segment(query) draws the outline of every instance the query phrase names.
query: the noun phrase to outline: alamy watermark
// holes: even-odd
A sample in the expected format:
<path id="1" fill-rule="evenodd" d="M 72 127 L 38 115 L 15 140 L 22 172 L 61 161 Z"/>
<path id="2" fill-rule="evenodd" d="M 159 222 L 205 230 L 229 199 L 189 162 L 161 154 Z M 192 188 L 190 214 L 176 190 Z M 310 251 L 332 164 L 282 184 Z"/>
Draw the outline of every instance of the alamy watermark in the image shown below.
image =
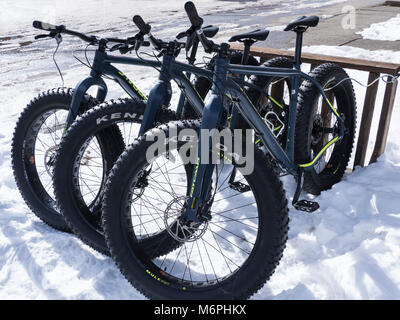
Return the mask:
<path id="1" fill-rule="evenodd" d="M 356 10 L 354 6 L 350 5 L 346 5 L 342 7 L 342 12 L 344 15 L 341 21 L 341 25 L 343 29 L 355 29 L 356 27 Z"/>
<path id="2" fill-rule="evenodd" d="M 168 132 L 161 130 L 156 130 L 146 135 L 146 141 L 154 141 L 146 151 L 146 158 L 148 162 L 153 162 L 159 155 L 164 155 L 172 161 L 175 161 L 173 153 L 170 151 L 176 150 L 181 160 L 184 164 L 217 164 L 224 163 L 236 165 L 244 176 L 252 173 L 254 169 L 254 150 L 255 146 L 254 139 L 254 131 L 250 129 L 237 129 L 231 130 L 227 128 L 222 130 L 214 129 L 202 129 L 199 131 L 189 128 L 178 131 L 176 126 L 170 126 Z"/>

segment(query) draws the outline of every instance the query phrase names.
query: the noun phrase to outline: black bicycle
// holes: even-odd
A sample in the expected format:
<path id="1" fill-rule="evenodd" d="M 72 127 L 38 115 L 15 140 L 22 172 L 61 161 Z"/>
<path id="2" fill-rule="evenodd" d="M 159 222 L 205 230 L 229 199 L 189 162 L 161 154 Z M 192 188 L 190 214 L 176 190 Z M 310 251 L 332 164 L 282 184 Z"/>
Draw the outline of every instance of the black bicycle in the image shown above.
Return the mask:
<path id="1" fill-rule="evenodd" d="M 125 54 L 144 46 L 149 46 L 149 42 L 143 40 L 143 34 L 139 33 L 133 37 L 124 39 L 112 38 L 100 38 L 75 31 L 69 30 L 64 25 L 56 26 L 34 20 L 33 25 L 37 29 L 49 31 L 48 34 L 38 35 L 34 39 L 51 38 L 56 39 L 59 46 L 63 34 L 75 36 L 92 45 L 97 46 L 92 64 L 88 63 L 91 68 L 90 76 L 78 83 L 75 89 L 67 88 L 52 89 L 41 93 L 28 104 L 19 117 L 14 132 L 12 143 L 12 166 L 16 182 L 22 196 L 33 213 L 46 223 L 55 228 L 62 231 L 70 231 L 56 203 L 52 183 L 55 156 L 62 137 L 77 116 L 94 107 L 104 101 L 107 95 L 107 86 L 103 78 L 115 80 L 132 99 L 124 99 L 126 104 L 132 104 L 136 101 L 146 101 L 147 98 L 125 74 L 111 65 L 111 63 L 129 64 L 159 68 L 161 63 L 155 59 L 153 61 L 136 58 L 115 57 L 107 54 L 107 51 L 118 52 Z M 123 124 L 109 127 L 96 136 L 96 144 L 104 150 L 106 160 L 113 159 L 123 150 L 127 141 Z M 199 115 L 200 110 L 195 111 L 184 99 L 182 94 L 178 107 L 178 116 L 171 111 L 163 110 L 156 120 L 160 123 L 175 119 L 183 114 L 187 117 L 194 117 Z M 178 39 L 186 37 L 189 52 L 188 59 L 189 63 L 194 63 L 197 51 L 198 41 L 189 31 L 178 35 Z M 201 78 L 195 82 L 195 88 L 203 97 L 209 89 Z M 218 31 L 217 27 L 209 26 L 204 28 L 206 36 L 212 38 Z M 97 96 L 93 97 L 86 93 L 91 86 L 98 86 Z M 137 110 L 137 121 L 143 114 L 145 109 Z M 107 103 L 110 107 L 119 106 L 119 103 L 111 101 Z M 108 150 L 107 145 L 112 145 L 114 149 Z M 93 158 L 95 154 L 85 156 Z M 180 48 L 186 43 L 179 43 Z"/>
<path id="2" fill-rule="evenodd" d="M 299 200 L 300 192 L 305 185 L 320 190 L 332 186 L 343 174 L 351 153 L 355 128 L 355 100 L 352 84 L 344 70 L 332 64 L 323 64 L 307 74 L 300 71 L 302 37 L 307 28 L 318 25 L 318 16 L 302 17 L 288 24 L 285 30 L 294 30 L 297 36 L 294 69 L 258 66 L 241 66 L 229 64 L 229 44 L 218 45 L 205 38 L 201 30 L 202 20 L 198 15 L 193 3 L 187 2 L 185 8 L 193 27 L 206 51 L 217 53 L 211 98 L 203 109 L 202 120 L 172 122 L 150 130 L 136 140 L 120 157 L 109 174 L 103 202 L 103 229 L 113 258 L 124 276 L 145 296 L 156 299 L 245 299 L 260 289 L 273 273 L 282 256 L 287 237 L 289 219 L 287 201 L 276 167 L 297 179 L 297 189 L 292 201 L 295 208 L 309 212 L 316 210 L 319 206 L 315 201 Z M 286 77 L 290 80 L 290 96 L 286 145 L 282 145 L 270 125 L 260 114 L 239 83 L 229 78 L 228 74 Z M 235 107 L 255 133 L 255 138 L 261 140 L 249 154 L 226 148 L 229 135 L 213 142 L 212 137 L 200 135 L 201 130 L 229 129 L 229 100 L 234 101 Z M 161 257 L 152 254 L 164 245 L 162 241 L 150 251 L 143 243 L 155 233 L 164 235 L 167 242 L 170 237 L 181 244 Z M 195 74 L 205 72 L 170 60 L 169 74 L 161 74 L 156 87 L 164 87 L 167 76 L 178 75 L 183 69 Z M 253 171 L 246 172 L 247 156 L 252 156 Z M 323 117 L 320 113 L 324 103 L 330 109 Z M 328 99 L 325 92 L 330 89 L 333 99 Z M 210 144 L 202 150 L 203 138 Z M 324 165 L 319 169 L 318 164 L 325 156 Z M 230 183 L 234 171 L 234 183 Z M 254 85 L 245 81 L 249 88 Z M 212 159 L 225 161 L 215 163 Z M 247 145 L 252 147 L 257 140 Z M 157 99 L 169 98 L 161 95 Z M 161 137 L 155 143 L 154 137 Z"/>
<path id="3" fill-rule="evenodd" d="M 158 114 L 158 123 L 167 121 L 169 117 L 164 115 L 167 109 L 162 106 L 168 106 L 170 98 L 160 103 L 155 103 L 153 108 L 148 108 L 143 102 L 123 99 L 109 103 L 105 103 L 87 112 L 71 126 L 60 143 L 54 167 L 53 183 L 58 205 L 68 225 L 81 240 L 102 253 L 108 254 L 108 248 L 105 241 L 101 221 L 101 202 L 107 174 L 122 151 L 118 144 L 110 142 L 102 147 L 96 141 L 96 137 L 108 127 L 123 123 L 125 125 L 121 132 L 127 145 L 141 133 L 154 126 L 154 109 Z M 199 118 L 198 113 L 192 111 L 203 108 L 203 102 L 212 85 L 212 71 L 216 58 L 212 58 L 205 68 L 205 74 L 198 73 L 193 84 L 188 81 L 188 72 L 170 78 L 178 83 L 178 87 L 182 90 L 181 101 L 183 96 L 187 98 L 183 118 Z M 259 64 L 249 53 L 250 46 L 259 40 L 265 40 L 269 32 L 265 30 L 256 30 L 252 32 L 231 37 L 230 41 L 240 41 L 244 43 L 246 49 L 242 55 L 234 51 L 230 52 L 230 62 L 234 64 L 253 65 Z M 150 33 L 151 27 L 140 18 L 135 16 L 134 22 L 141 28 L 141 32 L 147 35 L 156 49 L 165 48 L 170 49 L 162 51 L 161 74 L 165 74 L 170 60 L 176 58 L 179 49 L 174 42 L 165 42 L 156 38 Z M 261 95 L 283 105 L 283 97 L 275 99 L 268 95 L 270 84 L 276 81 L 276 77 L 263 77 L 262 92 L 248 90 L 256 104 Z M 242 117 L 236 114 L 231 100 L 230 112 L 230 121 L 232 126 L 239 127 L 246 125 Z M 193 27 L 184 32 L 190 36 L 185 47 L 186 51 L 191 47 L 196 49 L 200 41 L 195 36 Z M 281 58 L 268 61 L 266 65 L 287 67 L 292 64 Z M 162 247 L 164 253 L 179 244 L 171 238 L 171 244 Z M 155 244 L 154 237 L 150 237 L 147 242 Z M 165 235 L 161 233 L 156 236 L 164 239 Z M 236 75 L 231 74 L 231 78 L 238 80 Z M 157 250 L 154 255 L 160 255 L 161 250 Z M 187 105 L 194 107 L 190 109 Z"/>

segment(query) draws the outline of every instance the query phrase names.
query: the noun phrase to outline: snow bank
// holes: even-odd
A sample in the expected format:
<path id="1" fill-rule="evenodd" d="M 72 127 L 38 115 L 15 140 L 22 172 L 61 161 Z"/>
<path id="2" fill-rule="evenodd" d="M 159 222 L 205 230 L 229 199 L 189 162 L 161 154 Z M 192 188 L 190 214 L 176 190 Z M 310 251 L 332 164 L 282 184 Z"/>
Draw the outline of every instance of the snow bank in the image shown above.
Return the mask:
<path id="1" fill-rule="evenodd" d="M 400 34 L 398 31 L 400 27 L 400 13 L 397 16 L 386 21 L 372 24 L 368 28 L 356 33 L 361 35 L 365 39 L 376 40 L 380 40 L 395 41 L 400 40 Z"/>

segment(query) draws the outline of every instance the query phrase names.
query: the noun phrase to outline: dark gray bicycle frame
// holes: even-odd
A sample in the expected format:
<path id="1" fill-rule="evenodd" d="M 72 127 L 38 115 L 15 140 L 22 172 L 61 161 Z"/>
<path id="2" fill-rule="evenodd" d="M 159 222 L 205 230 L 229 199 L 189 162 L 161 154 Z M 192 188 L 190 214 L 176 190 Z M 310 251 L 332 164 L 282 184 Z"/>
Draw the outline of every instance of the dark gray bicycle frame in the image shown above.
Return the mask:
<path id="1" fill-rule="evenodd" d="M 191 104 L 198 110 L 202 102 L 188 81 L 183 74 L 184 71 L 209 78 L 212 76 L 213 85 L 211 98 L 203 108 L 201 129 L 211 130 L 226 123 L 226 119 L 221 118 L 227 98 L 225 94 L 228 90 L 233 101 L 237 101 L 235 105 L 245 119 L 260 137 L 263 144 L 275 159 L 279 161 L 288 173 L 297 176 L 299 165 L 294 162 L 294 138 L 299 78 L 303 78 L 312 82 L 317 88 L 325 101 L 329 102 L 323 89 L 317 80 L 297 69 L 290 69 L 274 67 L 248 66 L 229 64 L 227 57 L 218 57 L 215 62 L 215 68 L 213 73 L 209 71 L 175 61 L 173 56 L 164 56 L 162 67 L 158 82 L 150 92 L 144 119 L 146 118 L 146 112 L 154 112 L 160 106 L 170 101 L 170 79 L 176 80 Z M 290 78 L 291 86 L 289 111 L 288 134 L 286 150 L 283 150 L 270 128 L 266 124 L 254 106 L 238 83 L 239 81 L 228 76 L 229 72 L 233 74 L 246 75 L 273 76 Z M 206 198 L 214 166 L 213 164 L 202 164 L 201 155 L 199 154 L 193 178 L 192 189 L 190 193 L 189 205 L 185 214 L 188 220 L 196 221 L 197 208 Z M 340 116 L 334 115 L 338 118 L 339 128 L 339 140 L 344 134 L 344 125 L 343 120 Z M 149 128 L 142 125 L 143 133 Z M 248 86 L 253 87 L 250 83 L 242 81 Z M 314 165 L 310 165 L 308 169 L 312 169 Z M 199 149 L 201 142 L 199 138 Z"/>
<path id="2" fill-rule="evenodd" d="M 90 76 L 80 81 L 75 87 L 72 99 L 66 124 L 66 129 L 70 126 L 77 116 L 85 93 L 93 86 L 98 86 L 96 98 L 100 103 L 105 100 L 108 90 L 106 83 L 101 76 L 106 75 L 112 77 L 124 90 L 132 99 L 148 100 L 125 75 L 115 67 L 110 64 L 118 64 L 144 66 L 159 68 L 165 71 L 164 61 L 168 64 L 168 55 L 165 55 L 162 63 L 158 60 L 151 60 L 127 57 L 109 55 L 101 50 L 96 50 L 91 71 Z M 144 132 L 150 128 L 154 122 L 156 114 L 160 106 L 153 102 L 154 95 L 153 93 L 151 100 L 146 104 L 156 106 L 155 110 L 146 110 L 148 114 L 142 124 L 142 128 L 140 132 Z M 196 98 L 196 110 L 200 116 L 204 105 L 201 99 L 193 87 L 195 97 L 200 98 L 200 103 Z M 167 100 L 167 95 L 163 95 L 163 104 L 168 106 L 171 95 L 170 93 Z M 182 105 L 185 100 L 181 97 L 179 101 L 178 109 L 182 109 Z M 207 77 L 212 79 L 211 72 Z M 188 86 L 191 86 L 190 81 Z M 170 91 L 170 85 L 168 90 Z"/>

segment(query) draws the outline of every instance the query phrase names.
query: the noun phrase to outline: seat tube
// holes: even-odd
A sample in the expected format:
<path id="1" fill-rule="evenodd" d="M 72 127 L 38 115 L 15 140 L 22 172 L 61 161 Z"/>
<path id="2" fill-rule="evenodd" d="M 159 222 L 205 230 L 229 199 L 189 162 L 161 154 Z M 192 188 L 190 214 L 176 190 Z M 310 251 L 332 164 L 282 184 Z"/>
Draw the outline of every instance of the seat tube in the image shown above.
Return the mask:
<path id="1" fill-rule="evenodd" d="M 249 58 L 250 54 L 250 48 L 251 46 L 254 42 L 251 40 L 246 40 L 248 41 L 244 41 L 244 48 L 242 56 L 241 63 L 243 65 L 247 65 L 248 63 Z M 232 107 L 232 110 L 230 122 L 230 128 L 234 129 L 236 126 L 238 115 L 238 111 L 236 106 L 234 104 Z M 244 81 L 245 80 L 245 76 L 241 74 L 240 79 Z"/>
<path id="2" fill-rule="evenodd" d="M 289 114 L 288 131 L 286 147 L 286 152 L 290 160 L 294 163 L 294 149 L 295 129 L 296 121 L 297 105 L 297 101 L 299 85 L 300 75 L 296 75 L 291 78 L 290 106 L 289 109 Z M 294 69 L 300 71 L 301 71 L 301 55 L 303 34 L 304 30 L 296 30 L 296 45 L 295 54 Z"/>
<path id="3" fill-rule="evenodd" d="M 299 77 L 300 76 L 296 75 L 291 78 L 291 86 L 290 101 L 289 112 L 288 131 L 286 147 L 286 152 L 289 158 L 293 162 L 294 160 L 294 150 L 295 128 L 296 122 L 297 104 L 297 100 L 299 85 Z"/>

